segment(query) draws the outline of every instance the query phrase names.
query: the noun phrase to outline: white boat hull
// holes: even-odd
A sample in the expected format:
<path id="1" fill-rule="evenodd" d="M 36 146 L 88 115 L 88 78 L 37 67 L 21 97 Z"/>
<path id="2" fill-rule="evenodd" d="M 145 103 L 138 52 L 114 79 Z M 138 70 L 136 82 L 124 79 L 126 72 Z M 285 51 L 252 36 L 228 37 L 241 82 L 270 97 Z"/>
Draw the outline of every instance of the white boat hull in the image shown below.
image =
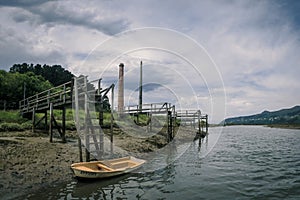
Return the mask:
<path id="1" fill-rule="evenodd" d="M 92 179 L 106 178 L 116 176 L 134 171 L 135 170 L 142 166 L 146 161 L 141 159 L 139 159 L 132 157 L 127 157 L 123 158 L 110 160 L 99 161 L 87 162 L 75 163 L 71 165 L 71 167 L 76 177 Z"/>

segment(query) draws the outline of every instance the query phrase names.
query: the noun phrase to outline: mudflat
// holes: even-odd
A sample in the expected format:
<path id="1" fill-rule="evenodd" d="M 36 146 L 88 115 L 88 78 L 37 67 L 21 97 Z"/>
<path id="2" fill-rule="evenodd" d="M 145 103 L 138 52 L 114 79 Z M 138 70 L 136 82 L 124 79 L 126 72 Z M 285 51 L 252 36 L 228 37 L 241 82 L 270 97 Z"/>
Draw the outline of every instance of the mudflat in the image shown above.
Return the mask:
<path id="1" fill-rule="evenodd" d="M 49 142 L 49 138 L 44 136 L 33 136 L 28 133 L 9 133 L 10 136 L 5 135 L 5 137 L 0 137 L 0 195 L 0 199 L 12 199 L 16 197 L 44 187 L 50 187 L 58 183 L 72 180 L 73 176 L 70 166 L 73 162 L 78 162 L 79 160 L 78 148 L 76 140 L 69 140 L 68 143 L 61 143 L 58 139 L 51 143 Z M 22 135 L 20 136 L 12 136 L 14 135 Z"/>
<path id="2" fill-rule="evenodd" d="M 25 131 L 23 132 L 0 132 L 0 199 L 14 199 L 21 196 L 28 195 L 44 188 L 50 188 L 62 183 L 70 182 L 75 178 L 70 167 L 72 163 L 79 162 L 79 153 L 77 137 L 77 132 L 71 132 L 67 131 L 67 143 L 62 143 L 60 138 L 55 138 L 51 144 L 49 141 L 49 135 L 46 133 L 33 133 L 30 131 Z M 123 149 L 132 153 L 143 153 L 155 151 L 167 144 L 167 140 L 164 136 L 157 134 L 147 138 L 143 138 L 133 137 L 127 134 L 122 133 L 118 128 L 114 132 L 114 144 Z M 195 134 L 195 130 L 190 130 L 184 129 L 180 135 L 179 139 L 187 140 L 191 141 Z"/>

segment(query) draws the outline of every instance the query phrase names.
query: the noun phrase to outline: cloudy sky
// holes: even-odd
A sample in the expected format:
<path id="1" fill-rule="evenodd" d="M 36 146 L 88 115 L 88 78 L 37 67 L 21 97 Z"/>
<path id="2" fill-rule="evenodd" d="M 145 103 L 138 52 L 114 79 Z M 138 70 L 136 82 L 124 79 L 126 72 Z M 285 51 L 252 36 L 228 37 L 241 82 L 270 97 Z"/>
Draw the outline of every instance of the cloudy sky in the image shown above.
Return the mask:
<path id="1" fill-rule="evenodd" d="M 216 116 L 218 111 L 223 112 L 222 107 L 226 107 L 226 117 L 254 114 L 267 110 L 275 110 L 300 104 L 300 78 L 300 1 L 285 0 L 201 1 L 192 0 L 164 1 L 155 0 L 143 1 L 139 0 L 117 1 L 113 0 L 91 1 L 73 1 L 14 0 L 8 1 L 0 0 L 0 69 L 8 70 L 14 63 L 53 64 L 60 64 L 76 75 L 85 74 L 93 78 L 101 75 L 105 84 L 117 83 L 118 63 L 123 62 L 125 66 L 126 104 L 136 104 L 140 60 L 143 60 L 144 78 L 144 103 L 169 101 L 182 109 L 200 109 L 212 116 L 214 122 L 221 120 L 223 115 Z M 225 101 L 224 105 L 219 101 Z"/>

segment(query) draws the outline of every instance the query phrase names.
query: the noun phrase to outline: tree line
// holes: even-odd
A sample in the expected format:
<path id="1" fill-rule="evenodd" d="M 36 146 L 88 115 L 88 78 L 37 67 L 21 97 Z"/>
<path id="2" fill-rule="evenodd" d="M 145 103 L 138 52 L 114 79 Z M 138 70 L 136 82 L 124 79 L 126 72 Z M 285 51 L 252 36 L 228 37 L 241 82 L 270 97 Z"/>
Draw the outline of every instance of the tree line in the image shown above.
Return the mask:
<path id="1" fill-rule="evenodd" d="M 59 85 L 63 84 L 72 80 L 74 76 L 71 72 L 65 69 L 59 65 L 52 65 L 52 66 L 44 64 L 45 65 L 37 64 L 36 65 L 24 63 L 22 64 L 15 64 L 10 68 L 8 72 L 4 70 L 0 70 L 0 109 L 19 109 L 19 102 L 23 99 L 31 96 Z M 103 106 L 104 110 L 110 110 L 110 106 L 109 101 L 107 95 L 103 99 Z M 93 85 L 89 83 L 88 87 L 92 87 L 94 89 Z"/>
<path id="2" fill-rule="evenodd" d="M 53 86 L 57 86 L 65 83 L 71 80 L 74 76 L 73 74 L 59 65 L 52 65 L 52 66 L 44 64 L 43 66 L 39 64 L 34 65 L 32 64 L 22 63 L 24 64 L 15 64 L 10 68 L 9 72 L 12 73 L 16 73 L 25 74 L 29 72 L 33 72 L 35 75 L 39 75 L 43 77 L 44 79 L 49 81 Z"/>
<path id="3" fill-rule="evenodd" d="M 0 70 L 0 109 L 18 109 L 19 105 L 17 103 L 25 97 L 26 98 L 35 94 L 51 88 L 51 87 L 60 85 L 66 82 L 71 81 L 74 76 L 73 74 L 59 65 L 44 65 L 36 64 L 36 65 L 24 63 L 22 64 L 14 64 L 7 73 L 5 70 Z"/>

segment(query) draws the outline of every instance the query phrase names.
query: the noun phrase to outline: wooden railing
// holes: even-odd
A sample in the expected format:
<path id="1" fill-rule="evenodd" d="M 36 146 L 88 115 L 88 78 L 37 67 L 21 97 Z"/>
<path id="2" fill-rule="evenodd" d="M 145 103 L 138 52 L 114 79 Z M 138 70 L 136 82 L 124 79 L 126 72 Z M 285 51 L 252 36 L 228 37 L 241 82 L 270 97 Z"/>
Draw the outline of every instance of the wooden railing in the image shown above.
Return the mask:
<path id="1" fill-rule="evenodd" d="M 154 113 L 158 114 L 161 113 L 165 113 L 172 110 L 175 110 L 171 104 L 166 102 L 162 102 L 164 103 L 156 103 L 146 104 L 142 104 L 142 108 L 140 110 L 139 105 L 130 105 L 125 108 L 123 112 L 126 113 L 130 114 L 135 113 L 143 112 L 148 113 Z"/>
<path id="2" fill-rule="evenodd" d="M 19 102 L 19 108 L 21 113 L 23 113 L 32 112 L 33 110 L 38 111 L 45 110 L 49 108 L 51 102 L 53 105 L 53 107 L 57 107 L 70 104 L 72 103 L 72 81 L 66 83 L 56 87 L 54 87 L 50 89 L 37 94 L 29 97 Z"/>

